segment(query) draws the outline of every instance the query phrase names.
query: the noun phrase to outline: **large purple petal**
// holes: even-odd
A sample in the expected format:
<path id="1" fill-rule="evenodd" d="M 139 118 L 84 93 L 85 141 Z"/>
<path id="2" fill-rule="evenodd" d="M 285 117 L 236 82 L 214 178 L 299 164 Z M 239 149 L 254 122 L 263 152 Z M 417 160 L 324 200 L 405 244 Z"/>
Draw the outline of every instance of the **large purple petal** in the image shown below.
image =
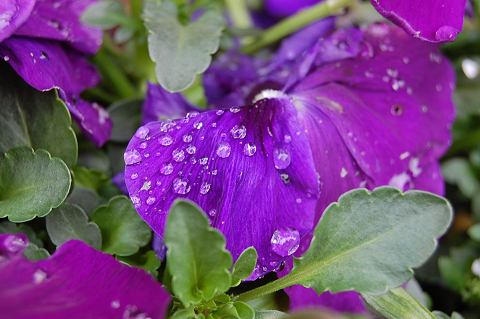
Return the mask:
<path id="1" fill-rule="evenodd" d="M 0 42 L 1 42 L 15 33 L 20 26 L 26 22 L 32 12 L 36 1 L 34 0 L 10 0 L 8 1 L 3 1 L 0 4 Z"/>
<path id="2" fill-rule="evenodd" d="M 404 29 L 409 34 L 420 39 L 431 42 L 441 43 L 455 40 L 456 36 L 462 29 L 466 4 L 466 0 L 431 0 L 419 2 L 418 1 L 382 0 L 371 0 L 372 4 L 377 10 L 382 15 Z"/>
<path id="3" fill-rule="evenodd" d="M 198 112 L 202 110 L 192 105 L 181 93 L 171 93 L 162 88 L 160 85 L 148 82 L 148 88 L 144 103 L 142 107 L 142 124 L 144 125 L 151 122 L 164 120 L 168 118 L 179 118 L 184 116 L 188 113 L 194 111 Z"/>
<path id="4" fill-rule="evenodd" d="M 32 13 L 27 22 L 16 31 L 14 35 L 28 37 L 48 39 L 68 42 L 73 48 L 86 54 L 93 54 L 97 52 L 102 43 L 102 30 L 85 25 L 81 23 L 80 17 L 86 8 L 99 0 L 38 0 Z"/>
<path id="5" fill-rule="evenodd" d="M 121 264 L 111 256 L 100 252 L 80 241 L 72 240 L 64 244 L 48 259 L 35 262 L 26 260 L 22 253 L 27 243 L 27 237 L 21 234 L 11 235 L 0 235 L 0 312 L 4 318 L 16 319 L 31 318 L 41 319 L 54 318 L 68 318 L 72 319 L 93 318 L 164 318 L 171 298 L 152 277 L 140 269 Z"/>
<path id="6" fill-rule="evenodd" d="M 0 44 L 0 54 L 28 84 L 41 91 L 49 90 L 54 88 L 59 89 L 61 98 L 65 101 L 74 119 L 86 135 L 94 141 L 97 146 L 103 145 L 109 139 L 112 123 L 107 112 L 95 103 L 90 103 L 80 100 L 79 95 L 84 89 L 95 86 L 100 81 L 100 77 L 95 67 L 91 65 L 76 51 L 57 41 L 12 36 Z"/>
<path id="7" fill-rule="evenodd" d="M 264 0 L 265 10 L 270 14 L 277 17 L 285 17 L 294 14 L 300 10 L 324 0 Z"/>
<path id="8" fill-rule="evenodd" d="M 163 235 L 166 213 L 174 200 L 179 197 L 191 199 L 206 211 L 213 226 L 217 228 L 226 236 L 228 249 L 236 260 L 244 249 L 254 245 L 259 255 L 257 268 L 251 280 L 275 269 L 297 249 L 300 239 L 313 227 L 314 209 L 319 194 L 317 177 L 313 164 L 312 156 L 306 137 L 297 120 L 296 110 L 288 98 L 262 99 L 253 105 L 189 115 L 182 119 L 151 123 L 140 128 L 130 142 L 125 154 L 126 170 L 126 183 L 132 200 L 138 212 L 157 234 Z"/>

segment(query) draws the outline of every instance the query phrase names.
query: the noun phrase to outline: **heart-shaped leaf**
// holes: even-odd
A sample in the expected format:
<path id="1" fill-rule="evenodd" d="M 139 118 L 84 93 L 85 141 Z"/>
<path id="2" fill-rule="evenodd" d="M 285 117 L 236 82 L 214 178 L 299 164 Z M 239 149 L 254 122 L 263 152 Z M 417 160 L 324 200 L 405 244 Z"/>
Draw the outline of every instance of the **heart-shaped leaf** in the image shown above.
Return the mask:
<path id="1" fill-rule="evenodd" d="M 9 220 L 13 222 L 24 222 L 32 219 L 37 216 L 42 217 L 48 214 L 52 209 L 61 205 L 67 196 L 70 188 L 71 180 L 70 171 L 64 162 L 58 158 L 52 158 L 47 151 L 40 149 L 35 152 L 29 147 L 18 147 L 12 149 L 5 154 L 5 158 L 0 168 L 0 218 L 8 216 Z"/>
<path id="2" fill-rule="evenodd" d="M 241 254 L 235 263 L 231 271 L 232 275 L 232 281 L 231 286 L 234 287 L 240 285 L 241 281 L 247 279 L 251 275 L 255 268 L 258 256 L 256 249 L 253 247 L 249 247 Z"/>
<path id="3" fill-rule="evenodd" d="M 151 33 L 148 38 L 148 45 L 151 59 L 156 63 L 155 71 L 160 85 L 170 92 L 178 92 L 186 89 L 195 81 L 196 75 L 206 71 L 211 61 L 211 55 L 217 51 L 224 23 L 222 16 L 212 11 L 208 11 L 189 25 L 182 25 L 178 19 L 178 10 L 174 3 L 169 0 L 163 0 L 161 3 L 157 1 L 150 1 L 146 3 L 143 17 L 146 27 Z"/>

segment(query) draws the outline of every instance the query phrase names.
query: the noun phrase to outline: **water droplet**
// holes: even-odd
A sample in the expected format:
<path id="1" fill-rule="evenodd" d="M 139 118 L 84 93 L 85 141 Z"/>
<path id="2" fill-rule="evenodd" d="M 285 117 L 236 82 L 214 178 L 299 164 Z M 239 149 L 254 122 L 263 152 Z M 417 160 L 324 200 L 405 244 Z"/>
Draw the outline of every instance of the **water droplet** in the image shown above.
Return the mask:
<path id="1" fill-rule="evenodd" d="M 291 161 L 291 157 L 289 152 L 287 149 L 279 148 L 275 148 L 273 152 L 273 158 L 274 164 L 277 169 L 284 169 L 288 167 L 290 165 Z"/>
<path id="2" fill-rule="evenodd" d="M 480 71 L 480 65 L 476 62 L 470 59 L 464 59 L 461 64 L 462 65 L 462 69 L 464 73 L 469 79 L 473 79 L 477 77 Z"/>
<path id="3" fill-rule="evenodd" d="M 400 104 L 396 104 L 392 106 L 391 111 L 392 115 L 398 116 L 402 114 L 403 112 L 403 106 Z"/>
<path id="4" fill-rule="evenodd" d="M 245 126 L 241 125 L 242 126 L 236 125 L 231 129 L 231 131 L 230 132 L 233 138 L 236 139 L 241 139 L 245 138 L 247 129 L 246 131 L 246 129 Z"/>
<path id="5" fill-rule="evenodd" d="M 428 111 L 428 107 L 424 105 L 422 105 L 421 108 L 423 113 L 426 113 Z"/>
<path id="6" fill-rule="evenodd" d="M 244 155 L 249 156 L 253 156 L 255 154 L 256 150 L 256 145 L 252 144 L 254 143 L 249 142 L 244 145 L 244 149 L 243 151 Z"/>
<path id="7" fill-rule="evenodd" d="M 287 144 L 291 142 L 292 138 L 291 136 L 287 134 L 288 135 L 284 135 L 284 142 Z"/>
<path id="8" fill-rule="evenodd" d="M 43 271 L 41 269 L 37 269 L 33 274 L 33 280 L 34 284 L 39 284 L 43 282 L 47 277 L 47 274 Z"/>
<path id="9" fill-rule="evenodd" d="M 166 146 L 172 145 L 173 141 L 172 137 L 168 134 L 163 134 L 158 137 L 158 141 L 161 145 Z"/>
<path id="10" fill-rule="evenodd" d="M 297 197 L 296 202 L 298 204 L 302 203 L 302 201 L 299 197 L 298 199 Z"/>
<path id="11" fill-rule="evenodd" d="M 364 74 L 366 78 L 370 79 L 374 77 L 373 73 L 368 71 L 365 71 Z"/>
<path id="12" fill-rule="evenodd" d="M 146 137 L 148 135 L 149 131 L 149 129 L 147 127 L 143 126 L 141 127 L 136 131 L 135 136 L 138 138 L 142 138 L 142 139 Z"/>
<path id="13" fill-rule="evenodd" d="M 442 85 L 438 84 L 436 86 L 436 90 L 439 92 L 443 91 L 442 90 Z"/>
<path id="14" fill-rule="evenodd" d="M 345 178 L 343 177 L 347 176 L 348 172 L 343 166 L 340 173 L 341 178 Z"/>
<path id="15" fill-rule="evenodd" d="M 203 123 L 201 122 L 195 122 L 193 126 L 198 130 L 199 130 L 203 127 Z"/>
<path id="16" fill-rule="evenodd" d="M 120 302 L 119 300 L 115 300 L 111 302 L 111 307 L 115 309 L 118 309 L 120 306 Z"/>
<path id="17" fill-rule="evenodd" d="M 192 154 L 190 155 L 195 154 L 196 150 L 196 147 L 192 145 L 189 145 L 186 149 L 187 153 Z"/>
<path id="18" fill-rule="evenodd" d="M 208 157 L 202 157 L 199 159 L 199 163 L 202 165 L 203 165 L 207 164 L 208 160 Z"/>
<path id="19" fill-rule="evenodd" d="M 389 68 L 389 69 L 386 70 L 386 72 L 390 77 L 395 78 L 398 76 L 398 70 Z"/>
<path id="20" fill-rule="evenodd" d="M 224 114 L 224 111 L 222 110 L 217 110 L 216 113 L 216 115 L 220 116 L 220 115 Z"/>
<path id="21" fill-rule="evenodd" d="M 178 177 L 174 179 L 172 184 L 174 193 L 183 195 L 188 193 L 191 189 L 191 187 L 188 179 L 184 177 Z"/>
<path id="22" fill-rule="evenodd" d="M 218 171 L 217 170 L 213 170 L 212 173 L 212 175 L 217 175 Z"/>
<path id="23" fill-rule="evenodd" d="M 137 150 L 129 150 L 124 153 L 124 160 L 126 165 L 131 165 L 139 163 L 142 161 L 142 157 L 141 156 Z"/>
<path id="24" fill-rule="evenodd" d="M 458 32 L 458 30 L 451 26 L 442 26 L 436 31 L 435 35 L 435 39 L 438 41 L 443 42 L 448 41 L 452 41 L 455 39 Z"/>
<path id="25" fill-rule="evenodd" d="M 146 201 L 147 205 L 153 205 L 155 203 L 156 199 L 155 197 L 148 197 Z"/>
<path id="26" fill-rule="evenodd" d="M 145 142 L 144 142 L 140 144 L 139 148 L 141 149 L 145 149 L 147 147 L 147 143 Z"/>
<path id="27" fill-rule="evenodd" d="M 187 143 L 191 142 L 193 138 L 192 137 L 190 134 L 187 134 L 183 136 L 183 140 L 186 144 Z"/>
<path id="28" fill-rule="evenodd" d="M 4 56 L 4 61 L 9 61 L 10 57 L 9 59 L 9 56 Z"/>
<path id="29" fill-rule="evenodd" d="M 215 122 L 210 125 L 214 128 L 217 126 L 217 122 L 216 124 Z"/>
<path id="30" fill-rule="evenodd" d="M 180 162 L 184 160 L 185 156 L 184 151 L 178 148 L 173 151 L 172 152 L 173 160 L 177 162 Z"/>
<path id="31" fill-rule="evenodd" d="M 272 236 L 270 241 L 271 245 L 271 249 L 277 254 L 283 257 L 291 256 L 299 247 L 300 241 L 300 236 L 298 231 L 294 229 L 290 228 L 280 228 L 275 231 Z"/>
<path id="32" fill-rule="evenodd" d="M 168 163 L 164 163 L 161 165 L 160 172 L 161 173 L 164 175 L 170 175 L 173 171 L 173 166 L 172 164 L 167 162 Z"/>
<path id="33" fill-rule="evenodd" d="M 163 183 L 159 180 L 157 180 L 156 183 L 157 186 L 159 186 Z"/>
<path id="34" fill-rule="evenodd" d="M 284 183 L 286 184 L 290 183 L 290 178 L 288 174 L 280 174 L 281 177 Z"/>
<path id="35" fill-rule="evenodd" d="M 196 164 L 197 161 L 193 156 L 190 160 L 190 161 L 192 164 Z"/>
<path id="36" fill-rule="evenodd" d="M 210 217 L 214 217 L 215 216 L 217 211 L 215 210 L 217 209 L 211 209 L 208 213 L 208 214 Z"/>
<path id="37" fill-rule="evenodd" d="M 209 191 L 211 186 L 212 185 L 206 182 L 202 183 L 202 184 L 200 188 L 200 193 L 203 195 L 207 194 Z"/>
<path id="38" fill-rule="evenodd" d="M 190 112 L 186 114 L 186 118 L 192 118 L 197 116 L 198 114 L 199 116 L 199 112 L 195 111 L 191 111 L 193 112 Z"/>
<path id="39" fill-rule="evenodd" d="M 222 158 L 226 158 L 230 156 L 231 151 L 231 147 L 229 143 L 225 141 L 221 141 L 217 146 L 216 154 L 220 157 Z"/>
<path id="40" fill-rule="evenodd" d="M 233 113 L 237 113 L 242 109 L 238 107 L 233 107 L 228 110 L 231 110 L 229 111 Z"/>
<path id="41" fill-rule="evenodd" d="M 132 173 L 134 174 L 131 174 L 130 178 L 133 179 L 137 179 L 138 178 L 138 174 L 136 173 Z"/>
<path id="42" fill-rule="evenodd" d="M 7 250 L 13 253 L 19 252 L 20 251 L 27 246 L 27 242 L 26 242 L 19 236 L 13 235 L 9 235 L 4 241 L 4 245 Z"/>

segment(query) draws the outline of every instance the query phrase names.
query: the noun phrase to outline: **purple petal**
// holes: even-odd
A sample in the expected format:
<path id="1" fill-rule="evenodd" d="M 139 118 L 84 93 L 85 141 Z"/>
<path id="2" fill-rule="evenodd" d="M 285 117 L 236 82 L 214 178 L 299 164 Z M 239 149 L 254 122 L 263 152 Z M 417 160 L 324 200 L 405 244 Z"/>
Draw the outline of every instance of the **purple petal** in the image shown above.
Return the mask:
<path id="1" fill-rule="evenodd" d="M 10 0 L 8 1 L 3 1 L 0 5 L 0 42 L 1 42 L 15 33 L 20 26 L 26 22 L 32 12 L 36 1 L 34 0 Z"/>
<path id="2" fill-rule="evenodd" d="M 88 318 L 142 318 L 148 317 L 160 319 L 165 317 L 170 297 L 152 277 L 140 269 L 121 264 L 111 256 L 100 252 L 80 241 L 72 240 L 64 244 L 49 258 L 45 260 L 35 262 L 24 259 L 22 252 L 27 242 L 26 236 L 21 234 L 13 235 L 0 235 L 0 289 L 0 311 L 3 317 L 14 319 L 29 318 L 43 319 L 52 318 L 69 318 L 73 319 Z"/>
<path id="3" fill-rule="evenodd" d="M 46 91 L 54 88 L 59 89 L 60 96 L 66 103 L 75 121 L 82 129 L 85 134 L 98 146 L 102 145 L 109 139 L 112 124 L 107 112 L 97 104 L 80 100 L 79 95 L 84 89 L 95 86 L 100 81 L 100 77 L 95 67 L 89 64 L 78 52 L 59 42 L 55 41 L 12 36 L 0 44 L 0 54 L 28 84 L 41 91 Z"/>
<path id="4" fill-rule="evenodd" d="M 142 107 L 142 124 L 144 125 L 151 122 L 164 120 L 168 118 L 177 118 L 185 116 L 187 113 L 195 111 L 199 112 L 202 111 L 193 105 L 180 93 L 171 93 L 162 88 L 160 85 L 148 82 L 148 88 L 144 103 Z"/>
<path id="5" fill-rule="evenodd" d="M 27 22 L 16 31 L 14 35 L 36 38 L 50 39 L 52 40 L 65 41 L 75 49 L 86 54 L 93 54 L 97 52 L 102 43 L 102 30 L 85 25 L 81 23 L 80 17 L 86 8 L 92 4 L 97 2 L 97 0 L 45 0 L 43 1 L 37 1 L 33 11 Z"/>
<path id="6" fill-rule="evenodd" d="M 236 259 L 244 249 L 254 245 L 260 255 L 256 271 L 252 276 L 251 280 L 275 269 L 297 249 L 301 238 L 311 229 L 315 204 L 319 195 L 317 176 L 313 167 L 313 161 L 306 137 L 298 123 L 295 108 L 286 98 L 260 100 L 254 105 L 187 115 L 184 119 L 152 123 L 140 128 L 130 142 L 125 154 L 126 168 L 126 183 L 132 200 L 138 212 L 157 234 L 162 235 L 168 210 L 175 199 L 181 197 L 193 200 L 208 213 L 212 226 L 217 228 L 226 236 L 228 249 Z"/>
<path id="7" fill-rule="evenodd" d="M 317 3 L 323 0 L 265 0 L 264 3 L 266 11 L 270 14 L 277 17 L 286 17 L 295 13 L 300 10 Z"/>
<path id="8" fill-rule="evenodd" d="M 458 33 L 462 30 L 464 15 L 466 4 L 466 0 L 432 0 L 419 2 L 415 1 L 381 0 L 371 0 L 372 4 L 377 10 L 382 15 L 404 29 L 408 34 L 426 41 L 440 43 L 454 41 Z"/>
<path id="9" fill-rule="evenodd" d="M 111 182 L 119 188 L 121 192 L 127 195 L 128 195 L 128 190 L 125 183 L 125 172 L 123 171 L 119 173 L 112 178 L 111 177 Z"/>

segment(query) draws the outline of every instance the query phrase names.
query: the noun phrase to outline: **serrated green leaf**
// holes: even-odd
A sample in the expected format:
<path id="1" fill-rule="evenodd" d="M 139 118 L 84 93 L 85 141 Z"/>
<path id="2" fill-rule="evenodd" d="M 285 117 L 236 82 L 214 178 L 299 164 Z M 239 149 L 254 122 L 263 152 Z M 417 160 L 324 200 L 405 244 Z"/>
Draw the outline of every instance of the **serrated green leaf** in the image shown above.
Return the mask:
<path id="1" fill-rule="evenodd" d="M 18 147 L 12 149 L 7 153 L 0 169 L 0 217 L 8 217 L 11 222 L 24 222 L 32 219 L 37 216 L 42 217 L 46 215 L 54 208 L 59 206 L 66 198 L 70 189 L 71 179 L 70 171 L 64 162 L 58 158 L 52 158 L 47 151 L 41 149 L 34 152 L 30 147 Z"/>
<path id="2" fill-rule="evenodd" d="M 77 160 L 77 141 L 73 130 L 70 114 L 64 103 L 59 99 L 55 90 L 47 92 L 41 92 L 31 87 L 7 65 L 0 63 L 0 72 L 2 76 L 0 80 L 0 153 L 6 152 L 12 148 L 20 146 L 30 146 L 36 150 L 45 149 L 54 157 L 59 157 L 70 167 L 74 166 Z"/>
<path id="3" fill-rule="evenodd" d="M 118 196 L 112 198 L 106 206 L 101 206 L 94 211 L 92 215 L 92 221 L 96 223 L 101 230 L 102 238 L 102 251 L 109 254 L 115 254 L 121 256 L 127 256 L 135 254 L 139 249 L 147 244 L 151 238 L 151 230 L 148 226 L 137 213 L 131 201 L 126 196 Z"/>
<path id="4" fill-rule="evenodd" d="M 157 269 L 161 266 L 161 262 L 156 256 L 156 254 L 152 249 L 144 254 L 139 253 L 129 256 L 117 256 L 116 259 L 123 263 L 136 267 L 141 268 L 148 272 L 148 273 L 153 274 L 156 278 L 158 275 Z"/>
<path id="5" fill-rule="evenodd" d="M 460 267 L 451 257 L 447 256 L 440 256 L 438 261 L 438 265 L 441 276 L 450 288 L 455 291 L 460 292 L 466 285 L 465 276 Z"/>
<path id="6" fill-rule="evenodd" d="M 121 100 L 109 106 L 108 111 L 113 124 L 110 141 L 117 142 L 129 142 L 132 137 L 141 124 L 141 113 L 143 101 L 144 100 L 135 98 L 136 99 Z"/>
<path id="7" fill-rule="evenodd" d="M 236 309 L 240 319 L 254 319 L 255 317 L 255 311 L 251 308 L 245 303 L 238 301 L 233 304 Z"/>
<path id="8" fill-rule="evenodd" d="M 387 318 L 392 319 L 403 319 L 407 318 L 424 319 L 436 319 L 434 315 L 429 311 L 419 302 L 402 288 L 397 288 L 387 292 L 386 294 L 376 295 L 362 294 L 362 298 L 368 305 Z"/>
<path id="9" fill-rule="evenodd" d="M 325 291 L 336 292 L 352 290 L 363 293 L 379 294 L 391 288 L 403 285 L 412 277 L 413 272 L 411 268 L 419 266 L 432 254 L 436 246 L 436 239 L 446 231 L 452 219 L 452 211 L 448 202 L 439 196 L 419 191 L 410 191 L 403 194 L 397 189 L 387 186 L 376 188 L 371 194 L 362 189 L 353 190 L 342 195 L 337 203 L 332 203 L 325 211 L 315 230 L 309 250 L 300 258 L 294 260 L 294 268 L 289 275 L 280 279 L 289 285 L 300 284 L 306 287 L 311 287 L 320 294 Z"/>
<path id="10" fill-rule="evenodd" d="M 171 92 L 178 92 L 186 89 L 195 81 L 196 75 L 206 71 L 211 61 L 211 54 L 215 53 L 219 46 L 221 34 L 225 24 L 223 17 L 212 11 L 207 11 L 199 18 L 186 26 L 182 25 L 178 19 L 178 8 L 169 0 L 164 0 L 160 3 L 156 1 L 148 1 L 145 6 L 143 17 L 145 25 L 150 32 L 148 39 L 148 46 L 151 59 L 156 63 L 155 71 L 159 82 L 162 87 Z"/>
<path id="11" fill-rule="evenodd" d="M 257 261 L 258 255 L 254 247 L 250 247 L 244 250 L 235 263 L 231 271 L 232 275 L 232 281 L 231 286 L 234 287 L 240 285 L 241 281 L 247 279 L 251 275 L 254 270 Z"/>
<path id="12" fill-rule="evenodd" d="M 283 312 L 278 311 L 274 310 L 258 310 L 256 311 L 255 312 L 255 319 L 276 319 L 291 318 L 291 316 Z"/>
<path id="13" fill-rule="evenodd" d="M 226 291 L 230 288 L 231 276 L 228 270 L 232 265 L 232 258 L 230 254 L 225 248 L 226 242 L 224 236 L 217 230 L 211 227 L 206 216 L 196 204 L 183 200 L 176 200 L 169 212 L 164 235 L 164 242 L 167 248 L 167 268 L 171 275 L 173 293 L 182 303 L 185 307 L 206 300 L 212 299 L 215 295 Z"/>
<path id="14" fill-rule="evenodd" d="M 57 246 L 59 246 L 72 239 L 77 239 L 82 241 L 100 251 L 102 244 L 102 239 L 99 227 L 94 222 L 89 222 L 86 214 L 79 206 L 71 204 L 64 204 L 54 210 L 46 216 L 46 228 L 52 242 Z"/>

